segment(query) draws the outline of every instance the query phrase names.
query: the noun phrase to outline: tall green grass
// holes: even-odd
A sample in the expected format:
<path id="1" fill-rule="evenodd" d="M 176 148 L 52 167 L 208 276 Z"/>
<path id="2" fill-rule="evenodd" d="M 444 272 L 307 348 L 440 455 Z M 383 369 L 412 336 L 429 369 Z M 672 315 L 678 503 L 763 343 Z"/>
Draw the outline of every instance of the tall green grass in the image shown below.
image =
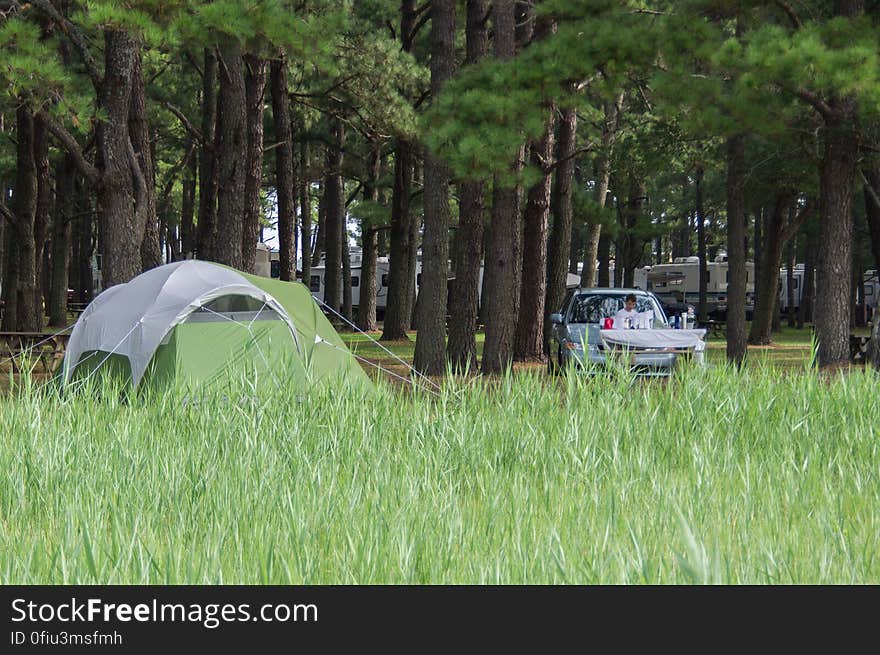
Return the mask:
<path id="1" fill-rule="evenodd" d="M 622 373 L 599 379 L 521 374 L 483 382 L 447 382 L 439 397 L 425 391 L 405 392 L 381 385 L 373 395 L 336 385 L 315 390 L 239 387 L 195 398 L 170 393 L 120 401 L 117 389 L 95 387 L 62 396 L 38 387 L 15 389 L 0 400 L 0 583 L 879 583 L 880 457 L 878 450 L 878 376 L 868 370 L 830 379 L 808 372 L 798 375 L 764 366 L 737 372 L 720 365 L 704 371 L 687 369 L 670 381 L 640 381 Z"/>

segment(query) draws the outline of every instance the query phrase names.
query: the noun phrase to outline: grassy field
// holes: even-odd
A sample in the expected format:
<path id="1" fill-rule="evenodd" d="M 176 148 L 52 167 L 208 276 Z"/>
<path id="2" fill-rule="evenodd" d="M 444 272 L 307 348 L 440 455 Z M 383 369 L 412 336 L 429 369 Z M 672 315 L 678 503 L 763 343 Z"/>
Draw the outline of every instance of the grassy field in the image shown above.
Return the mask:
<path id="1" fill-rule="evenodd" d="M 756 359 L 746 370 L 736 373 L 720 363 L 705 370 L 682 370 L 670 381 L 642 382 L 622 373 L 594 381 L 577 376 L 552 378 L 531 370 L 487 381 L 476 378 L 447 381 L 438 395 L 421 389 L 404 395 L 387 383 L 366 394 L 336 384 L 308 391 L 292 380 L 288 389 L 257 389 L 244 385 L 194 401 L 173 393 L 121 403 L 112 389 L 94 389 L 59 397 L 40 387 L 20 388 L 0 397 L 0 583 L 879 583 L 880 479 L 877 373 L 858 370 L 831 378 L 794 366 L 772 366 Z"/>

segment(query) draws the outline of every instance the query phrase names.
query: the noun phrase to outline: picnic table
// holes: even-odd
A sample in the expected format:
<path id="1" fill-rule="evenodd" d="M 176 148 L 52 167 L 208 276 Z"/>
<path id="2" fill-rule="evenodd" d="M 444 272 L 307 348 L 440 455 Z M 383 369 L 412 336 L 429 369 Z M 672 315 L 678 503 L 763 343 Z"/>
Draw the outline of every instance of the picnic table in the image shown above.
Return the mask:
<path id="1" fill-rule="evenodd" d="M 707 330 L 710 335 L 714 338 L 726 338 L 726 322 L 722 320 L 710 319 L 701 323 Z"/>
<path id="2" fill-rule="evenodd" d="M 21 364 L 24 359 L 37 359 L 47 374 L 55 373 L 63 360 L 68 340 L 70 336 L 69 332 L 0 332 L 0 360 L 4 363 L 10 362 L 14 373 L 21 373 Z"/>

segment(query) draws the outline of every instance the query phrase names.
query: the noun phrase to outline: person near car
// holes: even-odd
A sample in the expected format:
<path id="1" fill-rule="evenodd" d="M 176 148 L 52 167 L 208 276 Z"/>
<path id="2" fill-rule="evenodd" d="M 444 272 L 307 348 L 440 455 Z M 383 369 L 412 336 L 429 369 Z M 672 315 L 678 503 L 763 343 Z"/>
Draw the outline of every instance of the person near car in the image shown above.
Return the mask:
<path id="1" fill-rule="evenodd" d="M 637 318 L 636 303 L 636 295 L 631 293 L 626 296 L 624 307 L 615 314 L 613 323 L 614 329 L 627 329 L 635 326 Z"/>

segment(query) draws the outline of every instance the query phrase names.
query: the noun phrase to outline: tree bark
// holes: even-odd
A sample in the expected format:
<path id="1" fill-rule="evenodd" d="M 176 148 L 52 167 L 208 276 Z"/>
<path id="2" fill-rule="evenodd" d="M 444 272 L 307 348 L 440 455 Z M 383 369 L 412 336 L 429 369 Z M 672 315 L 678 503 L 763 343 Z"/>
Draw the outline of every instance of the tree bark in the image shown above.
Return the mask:
<path id="1" fill-rule="evenodd" d="M 70 251 L 73 216 L 76 212 L 76 168 L 70 156 L 66 154 L 56 174 L 56 200 L 52 225 L 52 236 L 51 277 L 48 307 L 49 325 L 62 328 L 67 322 L 66 310 L 67 306 L 68 271 L 70 263 Z"/>
<path id="2" fill-rule="evenodd" d="M 486 333 L 482 363 L 483 374 L 499 373 L 511 364 L 513 352 L 513 341 L 518 313 L 518 273 L 521 262 L 517 256 L 520 225 L 516 188 L 504 185 L 500 176 L 496 175 L 493 184 L 493 199 L 491 229 L 487 246 L 486 272 L 494 277 L 492 288 L 493 293 L 486 300 Z M 500 60 L 509 60 L 515 55 L 515 21 L 513 0 L 494 0 L 492 10 L 495 39 L 494 48 L 495 57 Z"/>
<path id="3" fill-rule="evenodd" d="M 217 201 L 218 189 L 215 144 L 216 146 L 218 62 L 213 50 L 205 48 L 202 99 L 202 119 L 201 126 L 202 140 L 199 161 L 199 211 L 196 249 L 199 258 L 205 260 L 214 260 L 216 256 L 215 247 L 216 241 Z"/>
<path id="4" fill-rule="evenodd" d="M 312 237 L 310 178 L 308 167 L 308 145 L 304 136 L 300 143 L 300 174 L 299 178 L 301 241 L 302 258 L 301 263 L 301 281 L 308 287 L 310 286 L 312 255 L 311 247 Z"/>
<path id="5" fill-rule="evenodd" d="M 378 230 L 369 220 L 365 219 L 361 223 L 362 237 L 362 252 L 360 286 L 360 298 L 358 307 L 356 324 L 359 329 L 365 332 L 376 331 L 377 287 Z M 364 200 L 376 204 L 379 200 L 379 192 L 378 185 L 381 172 L 381 160 L 379 146 L 375 144 L 370 151 L 368 161 L 367 178 L 363 192 Z"/>
<path id="6" fill-rule="evenodd" d="M 148 270 L 163 264 L 155 194 L 155 177 L 149 129 L 146 110 L 146 92 L 141 63 L 141 45 L 136 43 L 134 49 L 132 69 L 132 85 L 128 128 L 133 148 L 146 185 L 142 201 L 144 220 L 143 238 L 140 246 L 142 270 Z"/>
<path id="7" fill-rule="evenodd" d="M 38 114 L 34 118 L 34 160 L 36 172 L 37 192 L 34 219 L 34 296 L 32 300 L 35 317 L 35 325 L 38 330 L 42 330 L 43 318 L 46 313 L 47 306 L 44 302 L 44 289 L 45 285 L 44 270 L 44 265 L 46 261 L 46 235 L 49 224 L 49 219 L 51 200 L 51 185 L 48 140 L 48 130 L 42 116 Z M 48 301 L 48 289 L 45 294 Z"/>
<path id="8" fill-rule="evenodd" d="M 242 248 L 242 270 L 254 274 L 256 248 L 260 233 L 260 220 L 262 215 L 260 194 L 262 178 L 264 137 L 263 128 L 264 100 L 267 72 L 267 60 L 250 54 L 244 56 L 245 74 L 246 120 L 247 154 L 245 176 L 245 189 Z M 276 151 L 286 150 L 286 147 L 277 147 Z"/>
<path id="9" fill-rule="evenodd" d="M 447 356 L 454 371 L 474 370 L 477 364 L 476 349 L 476 331 L 480 297 L 480 271 L 482 252 L 484 208 L 483 204 L 483 182 L 468 180 L 459 184 L 459 224 L 455 234 L 454 265 L 455 278 L 452 283 L 449 331 L 447 349 Z M 488 32 L 485 19 L 488 13 L 489 0 L 468 0 L 466 23 L 466 65 L 472 65 L 485 58 L 488 52 Z"/>
<path id="10" fill-rule="evenodd" d="M 755 210 L 753 232 L 754 268 L 754 291 L 755 305 L 757 305 L 757 300 L 760 293 L 760 285 L 762 277 L 762 263 L 764 256 L 764 208 L 761 207 Z"/>
<path id="11" fill-rule="evenodd" d="M 815 312 L 815 326 L 818 343 L 818 366 L 823 367 L 846 366 L 849 361 L 850 280 L 852 263 L 853 229 L 851 212 L 852 194 L 859 149 L 858 143 L 857 108 L 854 97 L 833 97 L 826 103 L 829 110 L 824 116 L 824 152 L 821 166 L 820 197 L 821 216 L 817 274 L 817 298 Z M 855 18 L 864 14 L 864 0 L 835 0 L 833 4 L 834 15 L 846 18 Z"/>
<path id="12" fill-rule="evenodd" d="M 317 218 L 316 224 L 314 229 L 315 235 L 311 261 L 313 266 L 319 266 L 324 258 L 326 237 L 326 194 L 325 190 L 326 182 L 326 177 L 322 177 L 318 185 L 317 193 L 318 197 Z M 325 154 L 325 166 L 326 164 L 326 152 Z"/>
<path id="13" fill-rule="evenodd" d="M 394 169 L 394 185 L 392 193 L 389 271 L 389 282 L 382 340 L 393 340 L 406 339 L 411 317 L 411 280 L 416 273 L 410 267 L 409 255 L 411 234 L 410 199 L 412 184 L 412 156 L 409 144 L 400 141 L 396 149 Z"/>
<path id="14" fill-rule="evenodd" d="M 703 190 L 704 170 L 702 164 L 697 164 L 695 176 L 695 205 L 698 246 L 699 268 L 698 313 L 699 320 L 706 320 L 708 313 L 707 293 L 708 281 L 707 252 L 703 198 Z"/>
<path id="15" fill-rule="evenodd" d="M 851 275 L 853 230 L 851 212 L 852 190 L 858 153 L 857 137 L 853 126 L 855 107 L 853 101 L 840 101 L 841 119 L 825 125 L 825 145 L 820 186 L 821 200 L 821 215 L 817 275 L 817 300 L 815 310 L 815 324 L 818 342 L 818 362 L 820 367 L 846 365 L 849 361 L 850 281 Z"/>
<path id="16" fill-rule="evenodd" d="M 572 186 L 574 171 L 574 157 L 577 128 L 577 112 L 575 107 L 564 107 L 561 112 L 556 149 L 556 159 L 560 162 L 555 171 L 555 180 L 551 192 L 551 209 L 553 224 L 548 243 L 548 267 L 547 288 L 545 304 L 545 324 L 544 329 L 545 353 L 548 347 L 551 326 L 546 317 L 560 309 L 565 293 L 570 254 L 573 216 L 572 201 Z"/>
<path id="17" fill-rule="evenodd" d="M 4 233 L 4 264 L 2 286 L 3 310 L 0 328 L 4 331 L 17 331 L 18 313 L 19 263 L 18 243 L 16 234 L 17 226 L 13 223 L 7 223 Z M 20 170 L 17 166 L 16 177 L 18 177 Z"/>
<path id="18" fill-rule="evenodd" d="M 642 218 L 647 191 L 644 179 L 637 172 L 629 172 L 628 197 L 626 202 L 619 214 L 621 228 L 618 235 L 615 262 L 615 277 L 619 277 L 621 286 L 630 288 L 634 286 L 634 270 L 641 262 L 644 250 L 645 240 L 638 236 L 638 224 Z"/>
<path id="19" fill-rule="evenodd" d="M 611 287 L 610 272 L 610 256 L 611 236 L 604 234 L 600 236 L 597 250 L 598 266 L 598 272 L 597 283 L 599 287 Z"/>
<path id="20" fill-rule="evenodd" d="M 4 312 L 2 325 L 3 331 L 39 331 L 34 303 L 35 293 L 35 271 L 34 224 L 37 202 L 37 169 L 34 153 L 34 120 L 32 111 L 24 99 L 19 99 L 16 115 L 16 168 L 15 191 L 13 197 L 14 223 L 8 231 L 9 237 L 6 242 L 6 252 L 7 266 L 4 277 Z"/>
<path id="21" fill-rule="evenodd" d="M 610 183 L 612 154 L 614 139 L 620 126 L 621 110 L 624 94 L 620 93 L 615 101 L 605 101 L 604 106 L 604 119 L 602 133 L 602 150 L 598 153 L 596 161 L 596 185 L 593 198 L 595 206 L 601 210 L 606 206 L 606 200 Z M 596 263 L 602 229 L 601 220 L 596 220 L 587 223 L 587 233 L 580 285 L 586 288 L 595 287 L 597 270 Z"/>
<path id="22" fill-rule="evenodd" d="M 97 132 L 101 164 L 103 171 L 98 189 L 99 225 L 99 240 L 102 256 L 102 274 L 104 289 L 125 282 L 142 273 L 141 246 L 144 234 L 146 209 L 144 203 L 147 184 L 133 148 L 128 125 L 131 105 L 132 82 L 138 45 L 128 32 L 107 30 L 105 34 L 105 75 L 101 91 L 100 105 L 105 111 L 106 119 L 100 123 Z"/>
<path id="23" fill-rule="evenodd" d="M 340 311 L 342 302 L 342 228 L 345 213 L 342 177 L 343 151 L 345 134 L 342 122 L 337 119 L 333 121 L 332 129 L 334 145 L 327 148 L 325 184 L 324 193 L 326 214 L 325 219 L 325 288 L 324 303 L 334 311 Z"/>
<path id="24" fill-rule="evenodd" d="M 746 310 L 746 274 L 744 185 L 745 171 L 745 136 L 738 133 L 727 140 L 727 236 L 728 270 L 726 331 L 727 342 L 726 353 L 728 361 L 737 366 L 741 366 L 747 353 L 745 316 Z"/>
<path id="25" fill-rule="evenodd" d="M 779 275 L 782 262 L 783 249 L 787 240 L 791 237 L 802 223 L 810 209 L 809 205 L 802 209 L 793 220 L 787 220 L 796 198 L 795 193 L 783 189 L 777 196 L 772 215 L 765 227 L 764 238 L 763 258 L 760 265 L 760 278 L 756 280 L 757 291 L 753 320 L 748 340 L 752 345 L 765 345 L 770 343 L 773 318 L 776 312 L 778 303 Z"/>
<path id="26" fill-rule="evenodd" d="M 407 339 L 413 316 L 413 308 L 416 242 L 418 227 L 410 212 L 411 197 L 414 172 L 413 145 L 400 139 L 395 150 L 394 184 L 392 194 L 389 264 L 389 280 L 382 340 L 392 340 Z M 418 14 L 417 0 L 401 0 L 400 25 L 401 51 L 412 52 Z"/>
<path id="27" fill-rule="evenodd" d="M 351 323 L 353 315 L 352 280 L 350 247 L 349 244 L 349 235 L 347 227 L 347 205 L 343 196 L 342 208 L 342 217 L 339 223 L 340 227 L 341 276 L 340 281 L 342 293 L 342 299 L 340 312 L 347 321 Z"/>
<path id="28" fill-rule="evenodd" d="M 196 188 L 197 166 L 196 157 L 192 154 L 185 166 L 182 187 L 180 235 L 181 248 L 180 257 L 184 259 L 193 255 L 195 248 L 195 229 L 194 220 L 196 196 Z M 193 148 L 194 144 L 190 142 L 188 147 Z"/>
<path id="29" fill-rule="evenodd" d="M 524 214 L 524 226 L 521 269 L 522 273 L 519 300 L 519 312 L 514 340 L 514 359 L 518 361 L 543 361 L 545 354 L 544 340 L 545 302 L 547 287 L 547 245 L 552 179 L 550 172 L 546 172 L 543 178 L 528 190 Z M 531 164 L 539 169 L 553 158 L 554 145 L 555 107 L 551 107 L 542 138 L 529 144 Z"/>
<path id="30" fill-rule="evenodd" d="M 216 153 L 217 157 L 217 233 L 215 253 L 218 262 L 240 270 L 244 264 L 242 248 L 244 237 L 245 188 L 249 157 L 246 113 L 247 99 L 244 68 L 241 49 L 237 42 L 231 41 L 221 49 L 220 63 Z"/>
<path id="31" fill-rule="evenodd" d="M 296 280 L 295 215 L 293 167 L 292 133 L 287 82 L 287 61 L 283 56 L 271 62 L 271 92 L 276 141 L 280 144 L 275 149 L 275 166 L 276 190 L 278 205 L 278 227 L 280 279 L 284 281 Z"/>
<path id="32" fill-rule="evenodd" d="M 449 171 L 445 162 L 426 149 L 425 154 L 425 208 L 421 286 L 419 290 L 421 309 L 417 318 L 417 337 L 414 356 L 414 367 L 426 375 L 442 375 L 445 370 L 447 285 L 449 250 Z M 455 0 L 435 0 L 431 5 L 431 92 L 433 99 L 439 96 L 446 81 L 453 76 L 455 65 Z"/>

